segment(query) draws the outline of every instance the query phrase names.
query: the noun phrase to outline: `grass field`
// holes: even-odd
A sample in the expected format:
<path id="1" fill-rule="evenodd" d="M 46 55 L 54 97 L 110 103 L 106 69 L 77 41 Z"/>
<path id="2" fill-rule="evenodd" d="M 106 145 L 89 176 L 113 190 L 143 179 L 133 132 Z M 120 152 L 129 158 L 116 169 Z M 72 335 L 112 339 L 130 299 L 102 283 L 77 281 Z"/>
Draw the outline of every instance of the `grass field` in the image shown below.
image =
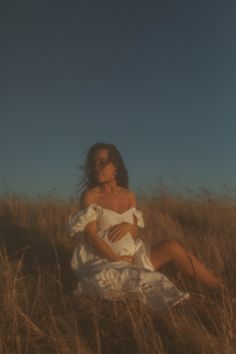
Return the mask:
<path id="1" fill-rule="evenodd" d="M 195 280 L 184 277 L 170 264 L 160 269 L 181 289 L 190 290 L 191 298 L 161 316 L 153 313 L 139 302 L 129 299 L 113 302 L 85 297 L 75 297 L 72 292 L 76 284 L 76 279 L 70 268 L 70 259 L 75 243 L 68 235 L 67 223 L 69 215 L 78 211 L 78 203 L 74 200 L 67 201 L 50 198 L 34 200 L 20 196 L 9 196 L 0 198 L 0 308 L 0 354 L 26 353 L 105 354 L 161 353 L 180 354 L 236 354 L 236 275 L 236 204 L 233 200 L 206 195 L 199 197 L 186 197 L 164 193 L 159 195 L 154 194 L 138 199 L 138 208 L 144 212 L 145 229 L 140 230 L 140 235 L 146 242 L 168 238 L 177 240 L 204 262 L 214 273 L 223 279 L 225 286 L 225 292 L 222 298 L 215 296 Z"/>

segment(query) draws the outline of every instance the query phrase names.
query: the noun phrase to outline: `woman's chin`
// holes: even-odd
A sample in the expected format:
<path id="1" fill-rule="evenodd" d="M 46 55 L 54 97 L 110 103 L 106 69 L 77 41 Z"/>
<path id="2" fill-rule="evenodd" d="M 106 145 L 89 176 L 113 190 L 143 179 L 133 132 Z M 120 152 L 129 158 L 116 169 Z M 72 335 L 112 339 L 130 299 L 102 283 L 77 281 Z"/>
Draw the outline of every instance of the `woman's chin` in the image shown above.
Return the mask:
<path id="1" fill-rule="evenodd" d="M 100 175 L 95 177 L 97 178 L 96 179 L 98 183 L 100 183 L 104 181 L 104 176 Z"/>
<path id="2" fill-rule="evenodd" d="M 106 176 L 100 176 L 98 177 L 97 178 L 97 182 L 100 184 L 102 184 L 108 182 L 110 181 L 104 177 Z"/>
<path id="3" fill-rule="evenodd" d="M 97 181 L 99 184 L 102 184 L 106 182 L 106 180 L 102 178 L 98 178 Z"/>

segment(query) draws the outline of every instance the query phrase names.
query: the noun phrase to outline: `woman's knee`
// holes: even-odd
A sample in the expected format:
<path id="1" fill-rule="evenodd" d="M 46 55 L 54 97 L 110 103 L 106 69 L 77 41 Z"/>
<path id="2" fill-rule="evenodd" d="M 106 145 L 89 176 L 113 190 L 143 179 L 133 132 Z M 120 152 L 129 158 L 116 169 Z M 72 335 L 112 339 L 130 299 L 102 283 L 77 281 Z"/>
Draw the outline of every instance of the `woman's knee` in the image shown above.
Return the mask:
<path id="1" fill-rule="evenodd" d="M 154 244 L 152 248 L 152 251 L 160 251 L 165 252 L 165 253 L 170 255 L 171 257 L 175 255 L 182 255 L 183 253 L 183 248 L 178 241 L 170 239 L 166 239 Z"/>
<path id="2" fill-rule="evenodd" d="M 178 253 L 182 253 L 183 252 L 183 248 L 178 241 L 170 239 L 165 242 L 165 247 L 170 253 L 174 254 Z"/>

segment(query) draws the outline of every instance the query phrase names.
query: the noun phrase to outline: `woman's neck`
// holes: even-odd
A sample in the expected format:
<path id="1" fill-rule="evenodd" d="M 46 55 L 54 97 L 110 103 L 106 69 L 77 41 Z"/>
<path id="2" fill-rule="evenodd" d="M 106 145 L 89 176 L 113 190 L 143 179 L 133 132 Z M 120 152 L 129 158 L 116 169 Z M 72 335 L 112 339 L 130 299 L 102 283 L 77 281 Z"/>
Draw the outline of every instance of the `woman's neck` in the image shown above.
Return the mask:
<path id="1" fill-rule="evenodd" d="M 114 180 L 110 182 L 101 183 L 99 186 L 100 191 L 105 194 L 117 194 L 121 189 L 122 188 L 118 186 L 115 180 Z"/>

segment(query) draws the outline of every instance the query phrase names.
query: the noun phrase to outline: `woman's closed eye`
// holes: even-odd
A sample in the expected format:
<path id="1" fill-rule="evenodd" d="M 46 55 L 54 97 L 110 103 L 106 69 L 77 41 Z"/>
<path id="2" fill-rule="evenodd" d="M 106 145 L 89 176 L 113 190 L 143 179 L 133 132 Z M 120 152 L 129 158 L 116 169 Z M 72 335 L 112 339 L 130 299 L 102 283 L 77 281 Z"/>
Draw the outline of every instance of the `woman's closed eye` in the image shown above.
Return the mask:
<path id="1" fill-rule="evenodd" d="M 94 168 L 99 167 L 101 168 L 104 167 L 109 164 L 110 161 L 108 160 L 102 160 L 98 161 L 94 163 L 93 162 L 93 166 Z"/>

